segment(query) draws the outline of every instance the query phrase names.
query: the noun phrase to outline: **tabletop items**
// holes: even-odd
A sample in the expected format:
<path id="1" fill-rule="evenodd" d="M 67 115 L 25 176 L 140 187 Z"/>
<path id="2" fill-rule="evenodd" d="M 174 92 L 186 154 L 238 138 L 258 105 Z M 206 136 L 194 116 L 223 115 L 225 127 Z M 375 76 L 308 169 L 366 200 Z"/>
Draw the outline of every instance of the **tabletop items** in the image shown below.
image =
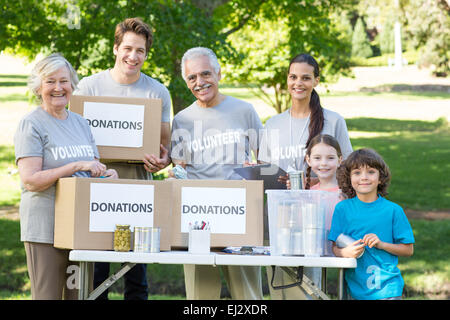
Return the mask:
<path id="1" fill-rule="evenodd" d="M 188 252 L 192 254 L 209 254 L 210 252 L 211 234 L 209 222 L 201 221 L 202 222 L 195 221 L 195 224 L 189 223 L 189 237 Z"/>
<path id="2" fill-rule="evenodd" d="M 271 255 L 303 255 L 311 257 L 318 256 L 327 256 L 332 255 L 331 250 L 331 243 L 327 239 L 331 224 L 331 220 L 335 205 L 339 200 L 337 194 L 330 192 L 311 190 L 266 190 L 268 203 L 268 212 L 270 249 Z"/>
<path id="3" fill-rule="evenodd" d="M 134 227 L 134 242 L 133 251 L 141 253 L 160 253 L 160 237 L 161 229 L 158 227 Z M 114 246 L 114 251 L 127 252 L 131 250 L 132 246 L 130 225 L 116 225 L 114 233 L 114 238 L 113 242 Z"/>

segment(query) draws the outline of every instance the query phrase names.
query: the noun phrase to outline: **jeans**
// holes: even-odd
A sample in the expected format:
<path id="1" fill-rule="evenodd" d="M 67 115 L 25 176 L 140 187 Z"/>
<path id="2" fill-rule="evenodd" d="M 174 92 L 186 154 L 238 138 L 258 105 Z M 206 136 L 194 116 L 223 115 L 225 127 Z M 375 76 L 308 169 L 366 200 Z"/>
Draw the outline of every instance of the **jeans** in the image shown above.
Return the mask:
<path id="1" fill-rule="evenodd" d="M 147 266 L 146 264 L 137 264 L 127 272 L 124 276 L 124 300 L 148 300 L 148 287 L 146 274 Z M 101 262 L 99 263 L 95 263 L 94 270 L 94 289 L 102 283 L 108 278 L 110 270 L 110 263 Z M 108 290 L 105 290 L 96 300 L 108 300 Z"/>

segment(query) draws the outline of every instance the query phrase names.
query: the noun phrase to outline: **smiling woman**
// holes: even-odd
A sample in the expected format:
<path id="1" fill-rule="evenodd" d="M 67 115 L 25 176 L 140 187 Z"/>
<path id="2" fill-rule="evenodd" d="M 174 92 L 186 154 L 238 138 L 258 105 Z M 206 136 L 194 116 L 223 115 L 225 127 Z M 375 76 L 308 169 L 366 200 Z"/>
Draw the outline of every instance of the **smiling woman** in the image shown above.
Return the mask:
<path id="1" fill-rule="evenodd" d="M 42 101 L 42 108 L 48 113 L 58 119 L 67 119 L 67 112 L 65 108 L 68 104 L 72 93 L 72 83 L 70 80 L 70 71 L 65 67 L 61 67 L 51 75 L 43 80 L 40 88 L 38 91 Z"/>
<path id="2" fill-rule="evenodd" d="M 36 63 L 29 80 L 29 87 L 40 101 L 40 105 L 21 119 L 14 137 L 15 153 L 15 161 L 18 167 L 21 184 L 20 218 L 21 239 L 24 243 L 33 299 L 53 299 L 76 298 L 76 291 L 68 289 L 65 285 L 67 276 L 66 271 L 69 266 L 68 251 L 59 249 L 53 247 L 54 219 L 55 184 L 59 178 L 72 176 L 85 177 L 93 177 L 104 176 L 117 178 L 116 170 L 106 170 L 106 166 L 98 162 L 99 155 L 95 142 L 86 119 L 66 109 L 73 91 L 78 83 L 76 72 L 65 58 L 58 54 L 53 54 Z"/>

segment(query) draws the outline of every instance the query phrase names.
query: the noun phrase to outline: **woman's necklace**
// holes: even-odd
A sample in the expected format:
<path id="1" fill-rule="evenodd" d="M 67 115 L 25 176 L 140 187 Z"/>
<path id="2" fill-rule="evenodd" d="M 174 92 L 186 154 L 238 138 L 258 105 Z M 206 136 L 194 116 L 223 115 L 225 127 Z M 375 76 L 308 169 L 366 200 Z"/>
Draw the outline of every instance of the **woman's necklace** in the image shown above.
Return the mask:
<path id="1" fill-rule="evenodd" d="M 290 121 L 290 145 L 292 148 L 293 144 L 293 139 L 294 141 L 292 134 L 292 107 L 289 111 Z M 293 157 L 293 161 L 294 167 L 296 170 L 300 170 L 298 169 L 303 167 L 304 158 L 300 154 L 300 166 L 297 166 L 297 159 Z M 299 137 L 299 142 L 301 142 L 305 131 L 309 123 L 310 115 L 310 113 L 309 113 L 305 124 L 301 132 L 300 139 Z"/>

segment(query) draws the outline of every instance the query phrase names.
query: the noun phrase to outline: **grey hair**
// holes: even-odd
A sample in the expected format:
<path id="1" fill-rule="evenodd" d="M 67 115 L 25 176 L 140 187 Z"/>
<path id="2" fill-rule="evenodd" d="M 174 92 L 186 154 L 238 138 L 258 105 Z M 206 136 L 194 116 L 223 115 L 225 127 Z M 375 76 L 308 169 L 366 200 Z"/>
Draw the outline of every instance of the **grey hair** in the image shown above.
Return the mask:
<path id="1" fill-rule="evenodd" d="M 34 66 L 28 79 L 28 87 L 41 102 L 42 98 L 38 92 L 41 87 L 42 81 L 54 73 L 58 70 L 63 67 L 67 68 L 70 74 L 71 85 L 73 92 L 77 87 L 79 81 L 77 74 L 72 66 L 61 54 L 57 53 L 53 53 L 36 63 L 36 65 Z"/>
<path id="2" fill-rule="evenodd" d="M 189 60 L 203 56 L 207 56 L 209 60 L 211 65 L 216 73 L 217 75 L 220 71 L 220 65 L 219 63 L 216 55 L 211 49 L 203 47 L 195 47 L 186 51 L 182 58 L 181 65 L 182 76 L 185 81 L 186 81 L 185 66 L 187 60 Z"/>

